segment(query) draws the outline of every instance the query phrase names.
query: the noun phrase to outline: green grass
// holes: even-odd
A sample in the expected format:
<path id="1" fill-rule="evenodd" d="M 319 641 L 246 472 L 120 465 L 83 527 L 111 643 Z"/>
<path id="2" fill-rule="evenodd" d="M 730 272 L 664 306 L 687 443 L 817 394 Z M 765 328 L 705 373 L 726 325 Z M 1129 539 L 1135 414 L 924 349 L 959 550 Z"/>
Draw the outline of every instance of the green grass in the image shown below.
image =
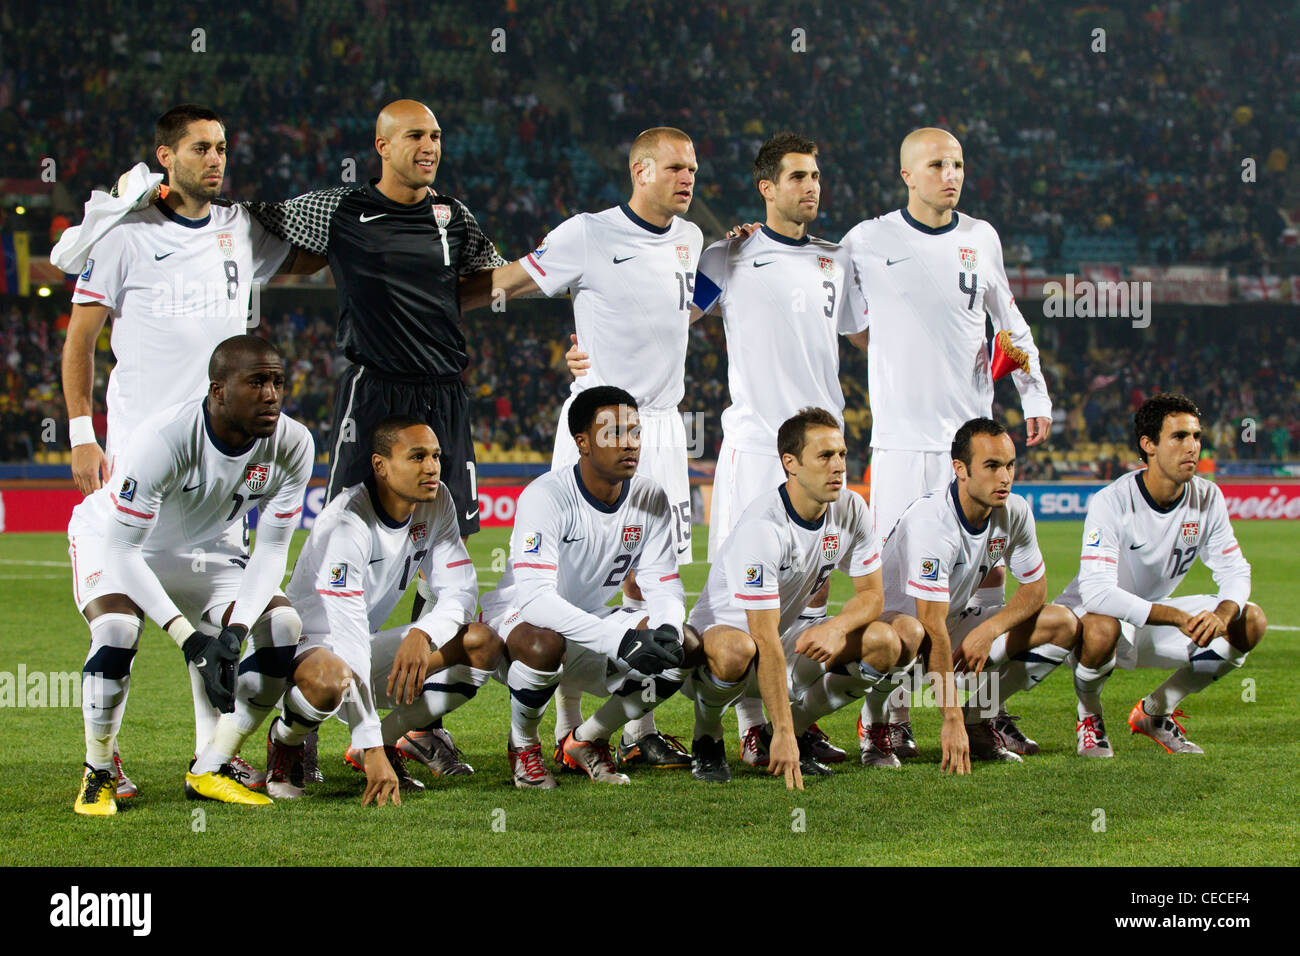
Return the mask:
<path id="1" fill-rule="evenodd" d="M 1295 708 L 1297 632 L 1273 630 L 1240 671 L 1188 701 L 1190 736 L 1208 751 L 1204 758 L 1175 758 L 1127 732 L 1123 718 L 1134 701 L 1164 678 L 1158 671 L 1119 672 L 1106 687 L 1114 760 L 1086 762 L 1074 755 L 1073 688 L 1063 672 L 1012 704 L 1044 751 L 1020 766 L 978 765 L 970 778 L 952 778 L 937 769 L 938 714 L 917 708 L 913 716 L 922 755 L 898 771 L 864 770 L 850 760 L 800 794 L 739 763 L 731 717 L 727 741 L 735 777 L 729 786 L 698 784 L 684 772 L 642 772 L 625 788 L 602 788 L 565 776 L 554 793 L 520 792 L 510 786 L 505 752 L 508 706 L 505 689 L 494 682 L 447 722 L 477 772 L 473 777 L 436 780 L 400 808 L 360 808 L 362 778 L 341 763 L 347 728 L 333 720 L 322 731 L 321 754 L 326 780 L 302 800 L 259 810 L 185 801 L 180 780 L 192 745 L 192 710 L 179 651 L 153 624 L 142 638 L 120 743 L 128 771 L 142 791 L 112 819 L 85 819 L 72 814 L 83 747 L 79 709 L 0 709 L 0 864 L 510 865 L 515 864 L 953 865 L 1279 865 L 1299 861 L 1300 747 Z M 0 535 L 0 672 L 76 671 L 83 663 L 87 633 L 71 601 L 62 535 Z M 1296 533 L 1291 523 L 1241 522 L 1236 530 L 1255 571 L 1253 596 L 1275 625 L 1300 626 Z M 1043 523 L 1038 528 L 1049 569 L 1049 595 L 1057 594 L 1077 568 L 1078 523 Z M 492 585 L 492 549 L 506 546 L 506 532 L 494 529 L 472 540 L 483 590 Z M 689 739 L 690 703 L 678 696 L 659 709 L 660 727 Z M 855 712 L 846 709 L 821 723 L 853 755 Z M 1208 573 L 1198 564 L 1181 592 L 1211 590 Z M 688 591 L 700 590 L 708 566 L 698 563 L 682 574 Z M 249 743 L 247 757 L 262 765 L 261 733 Z M 837 575 L 832 601 L 843 601 L 851 586 Z M 1255 702 L 1242 702 L 1244 678 L 1255 681 Z M 1105 832 L 1094 832 L 1097 809 L 1105 812 Z M 395 621 L 409 618 L 409 599 L 394 614 Z M 207 829 L 195 832 L 198 810 Z"/>

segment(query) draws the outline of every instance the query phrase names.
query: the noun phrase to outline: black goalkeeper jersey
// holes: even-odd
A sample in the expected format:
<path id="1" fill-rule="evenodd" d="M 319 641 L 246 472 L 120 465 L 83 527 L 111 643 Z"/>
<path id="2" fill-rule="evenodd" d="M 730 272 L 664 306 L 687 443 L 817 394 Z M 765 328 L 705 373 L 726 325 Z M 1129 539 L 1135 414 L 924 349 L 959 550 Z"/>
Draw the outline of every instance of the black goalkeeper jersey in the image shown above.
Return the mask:
<path id="1" fill-rule="evenodd" d="M 273 234 L 304 250 L 326 256 L 338 290 L 340 310 L 335 344 L 350 360 L 388 376 L 416 381 L 458 377 L 469 364 L 459 302 L 459 277 L 506 264 L 464 204 L 448 195 L 431 195 L 413 204 L 397 203 L 381 194 L 372 182 L 314 191 L 285 201 L 247 204 L 251 214 Z"/>

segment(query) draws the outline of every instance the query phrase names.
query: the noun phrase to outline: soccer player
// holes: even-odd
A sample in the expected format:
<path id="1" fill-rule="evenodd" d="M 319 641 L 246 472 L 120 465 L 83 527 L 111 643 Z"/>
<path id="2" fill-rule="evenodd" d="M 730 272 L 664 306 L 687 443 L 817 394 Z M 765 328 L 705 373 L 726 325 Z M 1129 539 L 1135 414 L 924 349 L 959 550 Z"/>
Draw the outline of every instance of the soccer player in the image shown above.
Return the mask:
<path id="1" fill-rule="evenodd" d="M 244 208 L 219 201 L 226 163 L 226 139 L 223 121 L 210 108 L 184 103 L 165 112 L 155 124 L 155 154 L 169 181 L 166 197 L 127 215 L 96 242 L 74 289 L 70 322 L 62 355 L 62 384 L 70 421 L 73 476 L 79 490 L 87 496 L 110 481 L 117 455 L 147 417 L 168 406 L 205 396 L 208 390 L 207 359 L 221 341 L 246 332 L 252 287 L 279 272 L 315 272 L 325 260 L 301 252 L 267 232 Z M 99 448 L 92 425 L 95 344 L 110 314 L 113 318 L 111 341 L 115 364 L 108 378 L 107 401 L 108 426 L 104 449 Z M 190 667 L 195 713 L 196 751 L 210 738 L 216 719 L 197 673 Z M 137 793 L 115 755 L 119 797 Z M 232 550 L 244 547 L 242 522 L 233 524 L 230 533 Z M 254 778 L 254 770 L 237 760 L 236 767 Z"/>
<path id="2" fill-rule="evenodd" d="M 698 780 L 729 782 L 721 722 L 723 710 L 747 692 L 760 692 L 771 721 L 756 731 L 771 774 L 784 777 L 788 788 L 803 789 L 802 776 L 832 773 L 814 756 L 808 731 L 815 720 L 862 696 L 867 689 L 888 678 L 901 661 L 910 661 L 921 639 L 920 625 L 903 614 L 880 620 L 883 603 L 880 545 L 869 510 L 860 496 L 844 487 L 847 450 L 838 418 L 822 408 L 805 408 L 781 424 L 776 439 L 787 481 L 758 495 L 743 512 L 714 564 L 687 626 L 701 638 L 705 660 L 689 674 L 685 692 L 696 701 L 692 775 Z M 856 592 L 838 615 L 828 618 L 803 613 L 810 599 L 823 590 L 836 566 L 850 575 Z"/>
<path id="3" fill-rule="evenodd" d="M 818 213 L 821 188 L 816 143 L 794 133 L 780 133 L 763 144 L 754 161 L 753 180 L 766 205 L 766 223 L 746 238 L 720 240 L 703 251 L 696 277 L 691 322 L 720 309 L 725 327 L 731 404 L 722 414 L 723 438 L 714 479 L 709 522 L 708 559 L 714 563 L 740 514 L 756 497 L 771 493 L 786 480 L 776 438 L 780 424 L 800 409 L 814 406 L 831 412 L 842 430 L 844 400 L 839 381 L 838 335 L 843 335 L 858 348 L 867 349 L 867 311 L 847 248 L 810 235 L 807 229 Z M 743 760 L 753 765 L 765 765 L 757 737 L 764 720 L 761 700 L 747 697 L 736 705 Z M 845 755 L 814 726 L 809 743 L 820 762 L 839 762 Z M 825 592 L 811 597 L 808 613 L 825 615 Z"/>
<path id="4" fill-rule="evenodd" d="M 584 390 L 607 385 L 625 389 L 635 397 L 643 430 L 641 470 L 666 490 L 674 513 L 674 549 L 678 565 L 691 562 L 691 511 L 685 428 L 678 407 L 684 396 L 685 356 L 696 268 L 703 243 L 701 229 L 684 219 L 692 198 L 697 165 L 692 140 L 681 130 L 659 126 L 638 135 L 627 156 L 633 193 L 627 202 L 600 212 L 579 214 L 558 225 L 529 256 L 494 271 L 491 285 L 508 297 L 539 292 L 548 296 L 572 293 L 577 341 L 590 357 L 590 373 L 575 380 L 560 416 L 551 470 L 567 472 L 579 458 L 576 445 L 564 425 L 570 406 Z M 658 733 L 651 715 L 626 727 L 619 753 L 622 763 L 687 768 L 690 756 L 670 738 Z M 561 691 L 555 732 L 561 738 L 581 720 L 580 697 Z M 637 606 L 633 575 L 629 575 L 624 604 Z"/>
<path id="5" fill-rule="evenodd" d="M 84 667 L 83 697 L 86 749 L 85 771 L 74 809 L 82 814 L 107 815 L 116 812 L 113 752 L 129 689 L 131 667 L 146 614 L 167 631 L 196 670 L 214 707 L 230 710 L 241 641 L 251 633 L 255 644 L 296 645 L 302 621 L 278 589 L 314 460 L 313 442 L 308 429 L 280 413 L 285 381 L 282 357 L 274 347 L 256 336 L 242 335 L 225 340 L 211 353 L 208 398 L 184 402 L 147 419 L 120 454 L 112 485 L 99 488 L 74 509 L 68 531 L 75 601 L 89 625 L 92 638 Z M 254 805 L 270 803 L 265 796 L 247 789 L 228 765 L 185 774 L 187 796 Z M 231 548 L 225 531 L 256 506 L 261 514 L 253 557 Z"/>
<path id="6" fill-rule="evenodd" d="M 1000 238 L 990 223 L 956 211 L 965 173 L 961 144 L 945 130 L 924 127 L 907 134 L 900 147 L 901 176 L 908 189 L 907 207 L 858 224 L 842 240 L 856 267 L 869 308 L 871 345 L 868 355 L 868 386 L 873 416 L 870 503 L 882 536 L 887 536 L 904 509 L 918 496 L 946 486 L 951 476 L 949 449 L 951 437 L 964 421 L 992 414 L 993 389 L 985 330 L 985 313 L 991 316 L 995 330 L 1008 330 L 1013 346 L 1027 354 L 1027 369 L 1012 373 L 1023 404 L 1029 446 L 1045 440 L 1051 427 L 1051 404 L 1030 330 L 1014 301 L 1005 272 Z M 896 748 L 902 757 L 916 754 L 904 690 L 899 688 L 891 717 Z M 977 602 L 994 608 L 1003 603 L 1003 571 L 996 571 L 977 596 Z M 999 717 L 999 727 L 1005 734 L 1021 736 L 1011 719 Z"/>
<path id="7" fill-rule="evenodd" d="M 1020 753 L 1037 753 L 1032 741 L 1013 752 L 994 721 L 1011 695 L 1037 685 L 1068 657 L 1077 642 L 1077 620 L 1067 608 L 1046 602 L 1046 572 L 1029 503 L 1011 490 L 1015 468 L 1015 448 L 1004 426 L 990 419 L 977 418 L 960 425 L 950 445 L 953 478 L 946 489 L 925 495 L 909 505 L 883 544 L 885 611 L 908 614 L 920 621 L 929 642 L 929 668 L 933 680 L 943 681 L 945 700 L 955 672 L 970 672 L 972 695 L 963 708 L 944 705 L 943 742 L 945 756 L 959 742 L 974 760 L 1021 762 Z M 889 687 L 872 688 L 865 697 L 863 765 L 898 767 L 886 712 Z M 973 602 L 977 588 L 995 566 L 1007 566 L 1021 586 L 1005 606 L 991 607 Z"/>
<path id="8" fill-rule="evenodd" d="M 453 501 L 440 487 L 440 446 L 431 428 L 411 416 L 390 416 L 378 422 L 371 436 L 373 476 L 337 495 L 317 518 L 285 592 L 303 620 L 303 637 L 297 644 L 256 646 L 254 664 L 241 670 L 234 713 L 223 717 L 212 745 L 200 757 L 195 772 L 226 763 L 284 694 L 283 715 L 273 722 L 267 733 L 267 794 L 275 798 L 297 798 L 304 794 L 303 740 L 341 706 L 353 738 L 346 760 L 368 778 L 361 803 L 401 802 L 396 790 L 423 790 L 406 769 L 404 752 L 397 747 L 408 729 L 425 726 L 470 699 L 493 674 L 503 645 L 483 624 L 470 623 L 477 609 L 477 583 L 472 562 L 461 540 Z M 419 570 L 425 572 L 437 604 L 411 625 L 384 629 L 384 623 Z M 273 667 L 256 667 L 257 660 L 274 661 Z M 378 708 L 391 709 L 381 723 Z"/>
<path id="9" fill-rule="evenodd" d="M 684 596 L 675 560 L 675 512 L 663 488 L 639 471 L 640 427 L 635 398 L 624 390 L 604 385 L 581 390 L 568 405 L 568 424 L 580 457 L 577 463 L 534 480 L 520 496 L 510 546 L 510 564 L 496 589 L 482 597 L 483 619 L 507 640 L 511 718 L 508 753 L 516 787 L 551 789 L 557 784 L 543 762 L 537 726 L 561 679 L 574 690 L 609 698 L 596 712 L 560 740 L 560 760 L 599 783 L 628 784 L 629 778 L 615 769 L 608 743 L 613 730 L 659 705 L 679 688 L 682 680 Z M 606 606 L 632 570 L 637 570 L 646 609 Z"/>
<path id="10" fill-rule="evenodd" d="M 1078 700 L 1077 751 L 1085 757 L 1112 757 L 1113 750 L 1104 728 L 1101 689 L 1114 666 L 1176 669 L 1166 681 L 1132 707 L 1128 720 L 1132 732 L 1147 735 L 1170 753 L 1203 754 L 1202 748 L 1188 740 L 1179 721 L 1181 701 L 1241 666 L 1265 634 L 1267 624 L 1263 609 L 1250 601 L 1251 570 L 1235 538 L 1220 488 L 1195 473 L 1202 443 L 1198 406 L 1182 394 L 1159 393 L 1145 401 L 1134 416 L 1134 439 L 1146 468 L 1120 477 L 1090 499 L 1085 521 L 1079 573 L 1057 600 L 1080 614 L 1081 646 L 1074 679 Z M 1198 557 L 1213 572 L 1218 594 L 1170 597 Z"/>

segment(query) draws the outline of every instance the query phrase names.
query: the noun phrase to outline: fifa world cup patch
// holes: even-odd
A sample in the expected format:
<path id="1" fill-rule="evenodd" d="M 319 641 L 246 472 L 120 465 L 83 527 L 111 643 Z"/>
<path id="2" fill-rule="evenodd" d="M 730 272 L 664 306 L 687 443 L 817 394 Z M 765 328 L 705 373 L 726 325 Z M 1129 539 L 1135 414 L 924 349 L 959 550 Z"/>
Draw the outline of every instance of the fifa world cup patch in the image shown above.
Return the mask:
<path id="1" fill-rule="evenodd" d="M 221 233 L 217 235 L 218 246 L 225 259 L 230 259 L 234 258 L 234 242 L 232 233 Z"/>
<path id="2" fill-rule="evenodd" d="M 137 483 L 135 479 L 125 476 L 118 494 L 118 499 L 126 501 L 132 501 L 137 487 Z"/>
<path id="3" fill-rule="evenodd" d="M 763 569 L 761 565 L 751 565 L 746 567 L 745 572 L 745 581 L 744 583 L 746 587 L 757 587 L 761 588 L 763 585 Z"/>
<path id="4" fill-rule="evenodd" d="M 622 534 L 622 546 L 625 551 L 633 551 L 640 542 L 642 538 L 642 526 L 624 526 Z"/>
<path id="5" fill-rule="evenodd" d="M 1099 547 L 1102 539 L 1102 533 L 1100 529 L 1088 529 L 1085 535 L 1085 546 L 1094 548 Z"/>
<path id="6" fill-rule="evenodd" d="M 533 251 L 532 255 L 536 258 L 542 257 L 548 248 L 549 238 L 549 233 L 542 241 L 540 245 Z"/>
<path id="7" fill-rule="evenodd" d="M 542 541 L 542 535 L 539 531 L 525 536 L 523 540 L 523 553 L 528 554 L 539 554 Z"/>
<path id="8" fill-rule="evenodd" d="M 838 554 L 840 535 L 838 533 L 824 535 L 821 544 L 823 559 L 829 562 L 834 560 Z"/>
<path id="9" fill-rule="evenodd" d="M 269 477 L 269 466 L 262 464 L 251 464 L 247 469 L 244 479 L 246 485 L 252 493 L 260 493 L 266 485 Z"/>
<path id="10" fill-rule="evenodd" d="M 440 229 L 445 229 L 449 223 L 451 218 L 451 206 L 444 204 L 435 204 L 432 208 L 433 215 L 436 223 Z"/>
<path id="11" fill-rule="evenodd" d="M 937 580 L 939 575 L 940 563 L 938 559 L 931 558 L 921 559 L 920 566 L 920 578 L 927 580 Z"/>
<path id="12" fill-rule="evenodd" d="M 428 532 L 427 527 L 427 523 L 422 522 L 412 526 L 409 531 L 410 538 L 413 544 L 417 544 L 428 536 Z"/>
<path id="13" fill-rule="evenodd" d="M 976 249 L 969 247 L 959 247 L 959 259 L 963 270 L 968 271 L 975 271 L 978 264 L 978 254 Z"/>
<path id="14" fill-rule="evenodd" d="M 998 536 L 990 539 L 988 545 L 988 557 L 990 565 L 995 564 L 1002 556 L 1005 550 L 1008 540 L 1006 536 Z"/>
<path id="15" fill-rule="evenodd" d="M 90 279 L 94 265 L 94 258 L 88 258 L 86 264 L 85 270 L 80 274 L 80 279 L 85 280 Z"/>
<path id="16" fill-rule="evenodd" d="M 347 586 L 347 579 L 348 567 L 346 563 L 342 563 L 331 567 L 329 573 L 329 587 L 334 588 L 343 588 Z"/>
<path id="17" fill-rule="evenodd" d="M 1180 532 L 1184 545 L 1192 545 L 1196 544 L 1199 534 L 1200 521 L 1182 522 Z"/>

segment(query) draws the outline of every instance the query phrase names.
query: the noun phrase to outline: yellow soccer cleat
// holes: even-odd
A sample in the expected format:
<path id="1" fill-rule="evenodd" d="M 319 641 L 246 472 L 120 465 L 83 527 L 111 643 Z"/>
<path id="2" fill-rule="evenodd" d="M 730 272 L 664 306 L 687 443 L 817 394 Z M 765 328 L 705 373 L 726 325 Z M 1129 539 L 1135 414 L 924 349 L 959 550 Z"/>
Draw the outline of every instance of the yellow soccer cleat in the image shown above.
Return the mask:
<path id="1" fill-rule="evenodd" d="M 118 811 L 115 796 L 116 779 L 112 769 L 96 770 L 87 764 L 79 792 L 74 804 L 74 811 L 81 815 L 103 816 L 114 815 Z"/>
<path id="2" fill-rule="evenodd" d="M 229 764 L 224 764 L 217 771 L 201 773 L 188 772 L 185 777 L 185 791 L 187 799 L 206 799 L 225 803 L 255 806 L 271 805 L 273 801 L 263 794 L 254 792 L 239 782 Z"/>

